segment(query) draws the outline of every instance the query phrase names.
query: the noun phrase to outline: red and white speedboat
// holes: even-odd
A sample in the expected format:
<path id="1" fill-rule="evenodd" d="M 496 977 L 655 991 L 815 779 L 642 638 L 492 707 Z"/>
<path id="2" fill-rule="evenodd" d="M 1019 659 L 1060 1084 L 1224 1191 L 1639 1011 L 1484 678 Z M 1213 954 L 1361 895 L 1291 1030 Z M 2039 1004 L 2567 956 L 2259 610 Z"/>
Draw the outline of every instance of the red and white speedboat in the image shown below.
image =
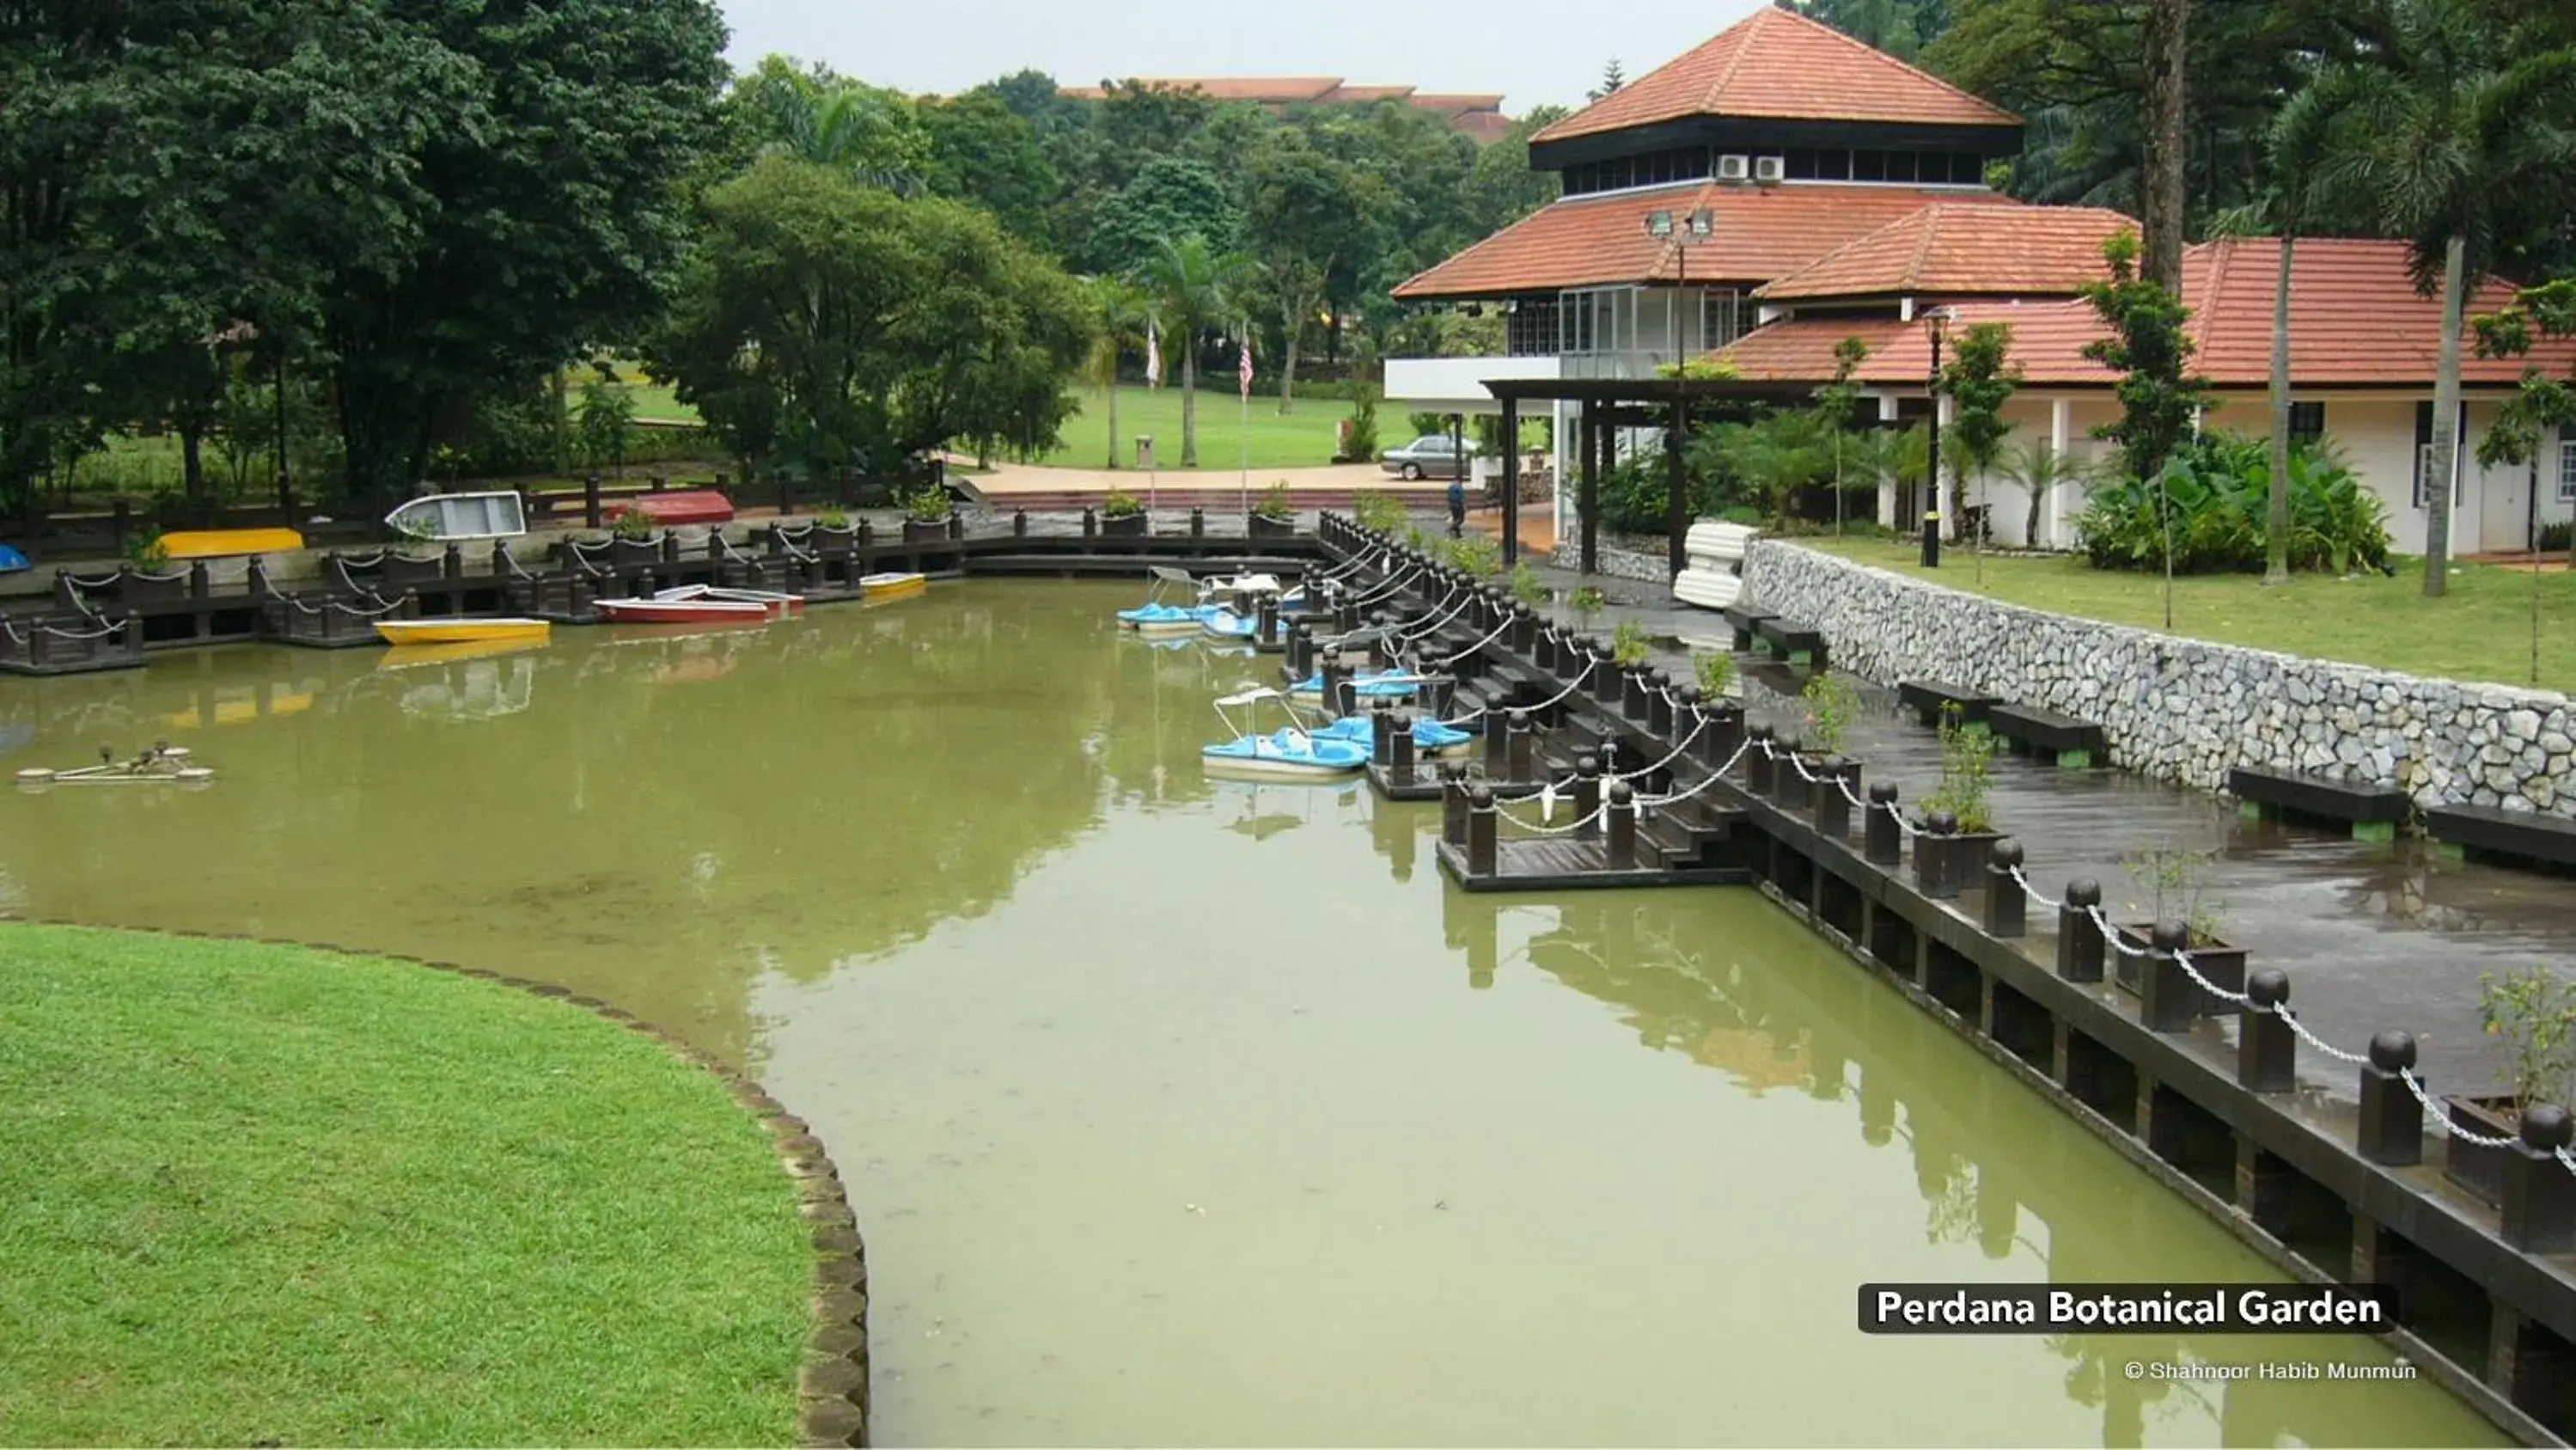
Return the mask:
<path id="1" fill-rule="evenodd" d="M 731 603 L 756 603 L 762 605 L 771 619 L 801 616 L 807 603 L 803 596 L 780 592 L 699 585 L 689 585 L 657 592 L 652 598 L 657 602 L 679 602 L 708 601 Z"/>
<path id="2" fill-rule="evenodd" d="M 723 600 L 706 598 L 666 599 L 657 597 L 601 600 L 595 605 L 602 617 L 610 622 L 667 624 L 678 623 L 765 622 L 776 617 L 768 603 L 750 600 Z"/>

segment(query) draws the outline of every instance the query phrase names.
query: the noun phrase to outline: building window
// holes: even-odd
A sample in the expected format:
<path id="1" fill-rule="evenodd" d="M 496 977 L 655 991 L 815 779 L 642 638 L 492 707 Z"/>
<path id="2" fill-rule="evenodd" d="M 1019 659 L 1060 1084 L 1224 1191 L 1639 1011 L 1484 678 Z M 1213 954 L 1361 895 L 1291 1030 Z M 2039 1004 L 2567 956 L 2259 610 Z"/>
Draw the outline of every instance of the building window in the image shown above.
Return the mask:
<path id="1" fill-rule="evenodd" d="M 2293 444 L 2315 444 L 2323 437 L 2325 430 L 2325 404 L 2321 402 L 2294 402 L 2290 405 L 2289 432 Z"/>
<path id="2" fill-rule="evenodd" d="M 2576 502 L 2576 435 L 2563 435 L 2559 445 L 2558 479 L 2557 492 L 2558 499 L 2563 502 Z"/>
<path id="3" fill-rule="evenodd" d="M 1506 354 L 1512 356 L 1555 356 L 1558 350 L 1559 306 L 1556 297 L 1523 298 L 1511 303 L 1506 322 Z"/>

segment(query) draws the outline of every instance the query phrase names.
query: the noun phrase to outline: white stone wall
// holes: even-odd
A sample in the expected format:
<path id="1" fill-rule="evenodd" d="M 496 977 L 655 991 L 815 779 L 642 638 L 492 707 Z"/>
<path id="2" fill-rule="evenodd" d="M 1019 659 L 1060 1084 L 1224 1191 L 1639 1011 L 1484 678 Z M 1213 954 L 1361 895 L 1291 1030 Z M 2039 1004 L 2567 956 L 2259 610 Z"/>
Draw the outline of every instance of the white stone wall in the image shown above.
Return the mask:
<path id="1" fill-rule="evenodd" d="M 1823 631 L 1835 665 L 1888 685 L 1907 679 L 1939 680 L 2101 724 L 2116 765 L 2199 788 L 2222 789 L 2229 767 L 2253 765 L 2407 789 L 2421 805 L 2469 803 L 2576 816 L 2576 713 L 2559 693 L 2429 679 L 2169 636 L 1997 603 L 1778 541 L 1756 542 L 1744 568 L 1748 601 Z"/>

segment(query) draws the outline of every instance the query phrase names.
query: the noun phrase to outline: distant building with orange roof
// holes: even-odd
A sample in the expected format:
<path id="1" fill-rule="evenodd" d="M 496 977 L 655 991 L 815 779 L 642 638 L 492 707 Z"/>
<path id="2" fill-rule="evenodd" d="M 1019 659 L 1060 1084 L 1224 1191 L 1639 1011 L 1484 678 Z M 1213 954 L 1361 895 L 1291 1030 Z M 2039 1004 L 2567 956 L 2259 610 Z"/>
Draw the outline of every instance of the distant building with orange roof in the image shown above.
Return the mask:
<path id="1" fill-rule="evenodd" d="M 1114 86 L 1200 92 L 1219 102 L 1258 104 L 1278 112 L 1301 106 L 1358 106 L 1393 101 L 1437 114 L 1482 145 L 1509 133 L 1514 121 L 1502 112 L 1501 94 L 1422 92 L 1412 85 L 1353 85 L 1338 77 L 1139 77 L 1097 85 L 1059 87 L 1060 94 L 1074 99 L 1102 100 Z"/>

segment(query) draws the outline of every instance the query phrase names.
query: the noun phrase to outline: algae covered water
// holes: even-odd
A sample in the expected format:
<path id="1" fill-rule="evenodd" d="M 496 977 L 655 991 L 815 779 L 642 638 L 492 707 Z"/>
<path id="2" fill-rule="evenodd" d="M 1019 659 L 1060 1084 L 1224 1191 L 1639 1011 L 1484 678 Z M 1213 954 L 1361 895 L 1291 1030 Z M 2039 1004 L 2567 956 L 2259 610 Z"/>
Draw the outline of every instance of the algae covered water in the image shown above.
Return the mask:
<path id="1" fill-rule="evenodd" d="M 2371 1340 L 2333 1337 L 1861 1336 L 1855 1294 L 1863 1282 L 2268 1281 L 2258 1259 L 1747 889 L 1467 898 L 1432 863 L 1436 808 L 1375 803 L 1364 789 L 1209 783 L 1196 756 L 1219 726 L 1209 702 L 1275 662 L 1117 638 L 1108 621 L 1133 584 L 963 583 L 912 601 L 733 631 L 565 630 L 544 650 L 423 661 L 259 647 L 167 656 L 129 675 L 0 683 L 8 766 L 63 765 L 168 738 L 219 770 L 217 783 L 0 796 L 0 906 L 20 915 L 292 937 L 485 965 L 595 993 L 746 1067 L 824 1137 L 850 1185 L 871 1258 L 879 1444 L 2487 1444 L 2497 1433 L 2427 1379 L 2325 1380 L 2324 1366 L 2392 1367 Z"/>

